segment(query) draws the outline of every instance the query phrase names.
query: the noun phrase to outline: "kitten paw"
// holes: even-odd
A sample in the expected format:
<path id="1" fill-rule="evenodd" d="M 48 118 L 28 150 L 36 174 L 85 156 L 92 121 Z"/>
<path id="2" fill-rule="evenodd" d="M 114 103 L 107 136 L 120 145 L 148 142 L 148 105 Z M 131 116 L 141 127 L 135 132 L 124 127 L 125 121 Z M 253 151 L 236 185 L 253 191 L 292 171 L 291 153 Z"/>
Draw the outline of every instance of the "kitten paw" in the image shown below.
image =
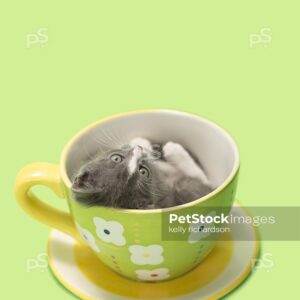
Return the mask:
<path id="1" fill-rule="evenodd" d="M 163 147 L 163 153 L 166 160 L 177 161 L 184 159 L 189 156 L 189 155 L 185 149 L 180 144 L 172 142 L 167 142 Z"/>
<path id="2" fill-rule="evenodd" d="M 173 164 L 187 176 L 202 179 L 203 183 L 208 184 L 208 180 L 204 172 L 191 156 L 185 149 L 184 147 L 179 144 L 173 142 L 169 142 L 164 145 L 163 150 L 163 154 L 165 159 Z"/>

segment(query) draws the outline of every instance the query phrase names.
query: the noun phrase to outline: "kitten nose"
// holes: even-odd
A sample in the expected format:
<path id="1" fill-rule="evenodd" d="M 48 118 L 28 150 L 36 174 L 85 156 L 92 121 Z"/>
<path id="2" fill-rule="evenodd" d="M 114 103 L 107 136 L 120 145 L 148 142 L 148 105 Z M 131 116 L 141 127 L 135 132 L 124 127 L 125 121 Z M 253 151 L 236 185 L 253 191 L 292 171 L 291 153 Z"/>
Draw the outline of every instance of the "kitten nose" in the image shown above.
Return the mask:
<path id="1" fill-rule="evenodd" d="M 143 147 L 139 145 L 135 145 L 133 148 L 132 153 L 133 151 L 133 155 L 141 155 L 143 148 Z"/>

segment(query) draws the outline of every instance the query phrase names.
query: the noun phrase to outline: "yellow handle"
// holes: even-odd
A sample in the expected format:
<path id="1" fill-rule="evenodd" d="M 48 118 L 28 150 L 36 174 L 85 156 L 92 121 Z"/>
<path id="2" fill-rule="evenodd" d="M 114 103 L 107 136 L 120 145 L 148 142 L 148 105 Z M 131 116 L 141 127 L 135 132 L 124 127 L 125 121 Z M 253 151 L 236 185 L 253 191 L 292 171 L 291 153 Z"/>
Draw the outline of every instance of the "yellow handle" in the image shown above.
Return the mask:
<path id="1" fill-rule="evenodd" d="M 60 178 L 58 165 L 43 163 L 35 163 L 27 166 L 22 169 L 17 176 L 15 192 L 16 192 L 16 197 L 20 205 L 27 213 L 31 215 L 39 221 L 66 233 L 81 242 L 81 239 L 70 214 L 59 210 L 41 201 L 37 196 L 32 193 L 31 188 L 36 185 L 45 185 L 55 192 L 56 195 L 61 198 L 65 198 Z"/>

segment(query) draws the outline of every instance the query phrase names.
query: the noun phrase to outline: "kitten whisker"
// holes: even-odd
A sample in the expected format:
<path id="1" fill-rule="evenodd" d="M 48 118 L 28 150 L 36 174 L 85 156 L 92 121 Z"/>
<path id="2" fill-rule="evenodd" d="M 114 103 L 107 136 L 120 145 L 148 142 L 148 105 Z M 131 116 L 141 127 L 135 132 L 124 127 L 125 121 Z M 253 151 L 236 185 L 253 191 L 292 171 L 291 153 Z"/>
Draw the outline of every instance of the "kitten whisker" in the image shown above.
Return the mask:
<path id="1" fill-rule="evenodd" d="M 108 135 L 105 130 L 102 130 L 102 139 L 106 140 L 106 144 L 107 143 L 111 145 L 111 147 L 115 147 L 118 148 L 119 146 L 120 145 L 116 145 L 115 141 L 112 141 L 112 140 Z"/>
<path id="2" fill-rule="evenodd" d="M 149 194 L 155 197 L 161 197 L 161 195 L 153 192 L 152 191 L 147 189 L 147 188 L 142 186 L 142 185 L 138 183 L 138 186 L 142 193 L 145 193 L 146 195 L 150 195 Z"/>
<path id="3" fill-rule="evenodd" d="M 159 197 L 163 196 L 163 194 L 161 193 L 157 193 L 153 192 L 153 190 L 148 189 L 147 191 L 147 189 L 150 185 L 146 187 L 146 186 L 143 185 L 146 183 L 142 182 L 138 182 L 139 187 L 142 187 L 144 190 L 145 191 L 148 193 L 149 193 L 154 196 Z"/>
<path id="4" fill-rule="evenodd" d="M 112 133 L 107 131 L 108 130 L 102 130 L 102 132 L 104 136 L 104 138 L 106 138 L 108 142 L 109 142 L 114 146 L 119 149 L 122 144 L 119 138 L 117 141 L 116 137 L 113 137 Z"/>
<path id="5" fill-rule="evenodd" d="M 106 148 L 110 148 L 110 146 L 106 145 L 105 145 L 100 141 L 98 141 L 97 137 L 94 136 L 90 133 L 87 134 L 91 137 L 91 140 L 96 142 L 96 145 L 97 147 L 100 151 L 100 153 L 104 153 L 108 152 L 104 150 L 104 145 L 105 147 Z M 84 143 L 85 147 L 87 146 Z"/>
<path id="6" fill-rule="evenodd" d="M 89 160 L 93 160 L 94 158 L 88 151 L 86 144 L 84 144 L 84 150 Z"/>
<path id="7" fill-rule="evenodd" d="M 108 132 L 110 135 L 112 139 L 113 140 L 117 143 L 119 147 L 120 147 L 125 144 L 126 144 L 123 139 L 123 136 L 122 138 L 116 133 L 118 132 L 109 131 L 111 132 Z"/>
<path id="8" fill-rule="evenodd" d="M 137 186 L 138 184 L 138 187 L 143 194 L 147 194 L 147 190 L 146 192 L 144 188 L 142 188 L 142 187 L 138 182 Z"/>
<path id="9" fill-rule="evenodd" d="M 143 181 L 142 184 L 144 185 L 153 186 L 153 183 L 151 182 L 147 182 Z M 158 186 L 164 186 L 164 183 L 162 182 L 156 182 L 155 185 Z"/>
<path id="10" fill-rule="evenodd" d="M 110 149 L 113 148 L 118 148 L 120 147 L 120 143 L 111 139 L 108 135 L 106 131 L 104 130 L 102 130 L 101 135 L 93 138 L 101 144 Z"/>
<path id="11" fill-rule="evenodd" d="M 94 137 L 94 140 L 99 144 L 105 147 L 110 149 L 113 148 L 113 145 L 111 144 L 107 141 L 103 140 L 103 138 L 98 137 Z"/>

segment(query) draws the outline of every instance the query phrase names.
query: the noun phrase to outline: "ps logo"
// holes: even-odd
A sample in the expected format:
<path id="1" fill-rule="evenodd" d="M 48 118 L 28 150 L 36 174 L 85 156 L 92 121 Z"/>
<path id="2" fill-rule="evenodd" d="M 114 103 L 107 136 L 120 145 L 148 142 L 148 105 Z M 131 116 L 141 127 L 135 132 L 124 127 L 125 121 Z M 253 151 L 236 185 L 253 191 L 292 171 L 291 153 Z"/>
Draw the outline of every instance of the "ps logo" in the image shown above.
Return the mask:
<path id="1" fill-rule="evenodd" d="M 29 272 L 36 269 L 37 270 L 44 272 L 46 268 L 47 270 L 48 264 L 48 257 L 46 253 L 39 253 L 36 258 L 31 258 L 27 259 L 26 264 L 26 271 Z"/>
<path id="2" fill-rule="evenodd" d="M 255 266 L 255 269 L 265 269 L 268 273 L 274 266 L 273 255 L 270 253 L 264 253 L 261 258 L 252 259 L 252 268 L 253 270 Z"/>
<path id="3" fill-rule="evenodd" d="M 29 48 L 33 45 L 37 44 L 41 46 L 43 48 L 48 41 L 48 37 L 47 32 L 48 32 L 48 28 L 39 28 L 37 32 L 38 33 L 31 33 L 26 35 L 26 47 Z"/>
<path id="4" fill-rule="evenodd" d="M 269 28 L 262 28 L 258 34 L 250 34 L 249 37 L 249 46 L 250 48 L 254 48 L 256 45 L 263 44 L 265 48 L 270 43 L 272 39 L 271 34 L 271 29 Z"/>

